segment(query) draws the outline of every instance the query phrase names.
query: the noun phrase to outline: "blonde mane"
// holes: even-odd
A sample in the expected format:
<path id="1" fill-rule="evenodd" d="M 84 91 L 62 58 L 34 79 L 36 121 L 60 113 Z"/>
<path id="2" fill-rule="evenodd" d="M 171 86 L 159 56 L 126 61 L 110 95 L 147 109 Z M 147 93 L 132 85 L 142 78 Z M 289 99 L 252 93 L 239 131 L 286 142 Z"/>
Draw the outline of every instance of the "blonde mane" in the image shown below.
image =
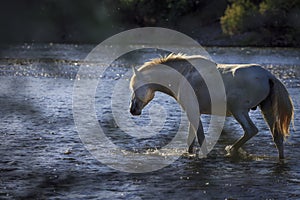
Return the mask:
<path id="1" fill-rule="evenodd" d="M 146 70 L 152 67 L 154 67 L 161 64 L 166 64 L 173 61 L 183 61 L 193 59 L 201 59 L 210 60 L 209 58 L 199 55 L 193 55 L 189 56 L 185 54 L 181 53 L 176 54 L 174 53 L 170 53 L 169 55 L 163 56 L 156 58 L 144 63 L 137 71 L 141 71 Z M 136 76 L 132 76 L 131 80 L 130 81 L 130 88 L 133 88 L 133 85 L 135 81 Z"/>
<path id="2" fill-rule="evenodd" d="M 149 61 L 144 63 L 142 67 L 139 69 L 143 69 L 149 66 L 159 65 L 160 64 L 164 64 L 169 62 L 182 60 L 197 59 L 201 58 L 210 60 L 209 59 L 203 56 L 199 55 L 195 55 L 189 56 L 185 54 L 180 53 L 176 54 L 175 53 L 171 53 L 171 54 L 157 58 L 155 58 Z"/>

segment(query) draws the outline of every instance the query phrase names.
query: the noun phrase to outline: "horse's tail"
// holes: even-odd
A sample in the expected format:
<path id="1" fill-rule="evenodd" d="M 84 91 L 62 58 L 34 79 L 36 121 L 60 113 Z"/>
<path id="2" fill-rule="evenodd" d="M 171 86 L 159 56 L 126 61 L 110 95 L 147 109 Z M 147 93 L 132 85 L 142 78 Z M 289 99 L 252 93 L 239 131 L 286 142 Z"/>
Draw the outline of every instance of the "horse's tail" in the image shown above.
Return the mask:
<path id="1" fill-rule="evenodd" d="M 290 135 L 289 134 L 289 127 L 292 120 L 293 122 L 294 116 L 294 109 L 292 100 L 287 90 L 281 81 L 276 78 L 277 77 L 272 77 L 270 80 L 270 93 L 267 99 L 268 100 L 270 101 L 271 105 L 273 122 L 271 127 L 270 125 L 270 127 L 273 134 L 277 132 L 277 133 L 282 134 L 283 138 L 285 138 Z"/>

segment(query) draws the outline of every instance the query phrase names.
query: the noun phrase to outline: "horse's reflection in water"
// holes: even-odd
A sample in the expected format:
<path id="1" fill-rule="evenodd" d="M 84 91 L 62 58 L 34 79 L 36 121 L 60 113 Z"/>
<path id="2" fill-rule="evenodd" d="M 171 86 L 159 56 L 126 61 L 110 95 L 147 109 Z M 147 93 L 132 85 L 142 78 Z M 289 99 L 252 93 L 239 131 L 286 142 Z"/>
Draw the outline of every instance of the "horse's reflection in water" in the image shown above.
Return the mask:
<path id="1" fill-rule="evenodd" d="M 179 54 L 172 54 L 162 58 L 155 59 L 146 63 L 138 70 L 134 69 L 134 73 L 131 79 L 130 86 L 133 92 L 131 101 L 130 110 L 131 114 L 136 115 L 140 115 L 143 109 L 154 97 L 156 91 L 162 92 L 174 97 L 186 112 L 190 123 L 188 140 L 189 152 L 192 153 L 196 135 L 199 144 L 203 153 L 206 154 L 207 152 L 202 124 L 199 120 L 200 114 L 219 114 L 217 113 L 212 113 L 210 94 L 204 79 L 201 75 L 206 76 L 206 74 L 199 74 L 188 61 L 196 60 L 202 65 L 198 67 L 204 68 L 208 65 L 214 65 L 220 73 L 223 80 L 226 93 L 226 97 L 220 97 L 226 100 L 226 109 L 225 116 L 233 116 L 241 125 L 244 131 L 244 135 L 236 142 L 232 146 L 228 146 L 226 149 L 229 155 L 235 155 L 240 147 L 244 144 L 251 138 L 258 133 L 258 130 L 250 118 L 248 113 L 250 109 L 254 109 L 259 106 L 264 117 L 269 126 L 281 160 L 284 158 L 283 140 L 289 135 L 289 125 L 293 118 L 294 111 L 291 99 L 284 85 L 272 74 L 258 65 L 238 65 L 216 64 L 211 61 L 200 56 L 187 56 Z M 196 108 L 192 98 L 190 98 L 191 94 L 187 93 L 181 85 L 184 80 L 187 80 L 192 87 L 197 99 Z M 179 78 L 177 72 L 184 78 Z M 197 109 L 197 115 L 193 114 Z M 166 65 L 170 67 L 162 67 Z M 165 84 L 158 84 L 161 82 Z"/>

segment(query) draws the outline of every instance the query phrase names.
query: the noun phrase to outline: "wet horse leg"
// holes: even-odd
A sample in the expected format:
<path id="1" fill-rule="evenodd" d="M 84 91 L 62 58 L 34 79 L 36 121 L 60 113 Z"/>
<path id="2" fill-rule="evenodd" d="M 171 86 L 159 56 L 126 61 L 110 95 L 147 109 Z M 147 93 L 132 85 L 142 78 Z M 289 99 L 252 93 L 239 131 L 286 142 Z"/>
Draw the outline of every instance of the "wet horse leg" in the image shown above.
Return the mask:
<path id="1" fill-rule="evenodd" d="M 235 118 L 241 125 L 244 131 L 244 135 L 228 149 L 228 153 L 231 154 L 236 154 L 239 148 L 243 145 L 250 139 L 259 132 L 257 128 L 251 120 L 247 111 L 245 111 L 243 112 L 233 113 L 233 114 Z M 227 148 L 226 149 L 227 151 Z"/>
<path id="2" fill-rule="evenodd" d="M 193 153 L 193 149 L 195 142 L 196 136 L 193 128 L 190 122 L 189 124 L 189 129 L 188 127 L 189 132 L 187 141 L 188 147 L 188 153 Z"/>
<path id="3" fill-rule="evenodd" d="M 199 120 L 198 128 L 197 133 L 197 139 L 199 144 L 204 157 L 206 157 L 208 153 L 208 152 L 205 136 L 203 126 L 201 120 Z"/>
<path id="4" fill-rule="evenodd" d="M 197 132 L 195 130 L 196 130 L 195 126 L 196 127 L 195 123 L 190 123 L 189 126 L 188 144 L 188 151 L 189 153 L 193 153 L 193 147 L 195 142 L 196 136 L 197 134 L 197 139 L 200 146 L 202 152 L 205 157 L 208 153 L 205 137 L 203 127 L 201 120 L 199 120 Z M 196 132 L 196 134 L 194 133 Z"/>

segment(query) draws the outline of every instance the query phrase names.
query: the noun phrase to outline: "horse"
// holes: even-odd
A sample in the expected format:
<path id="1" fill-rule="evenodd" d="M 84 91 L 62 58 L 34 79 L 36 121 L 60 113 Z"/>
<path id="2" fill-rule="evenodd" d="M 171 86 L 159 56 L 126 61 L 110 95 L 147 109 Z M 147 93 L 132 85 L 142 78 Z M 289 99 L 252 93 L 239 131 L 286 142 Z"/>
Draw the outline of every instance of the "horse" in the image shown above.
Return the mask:
<path id="1" fill-rule="evenodd" d="M 190 63 L 193 60 L 199 60 L 201 64 L 200 68 L 205 68 L 205 65 L 213 64 L 221 75 L 225 90 L 226 110 L 224 116 L 233 116 L 241 126 L 244 132 L 243 136 L 232 145 L 226 147 L 229 156 L 233 156 L 238 154 L 238 150 L 250 139 L 258 133 L 258 129 L 249 116 L 249 111 L 259 107 L 263 116 L 269 127 L 272 134 L 273 140 L 277 148 L 279 159 L 284 159 L 284 141 L 289 135 L 289 128 L 294 116 L 294 109 L 292 100 L 287 90 L 281 81 L 268 71 L 261 66 L 256 64 L 218 64 L 206 58 L 199 55 L 188 56 L 183 54 L 175 54 L 173 53 L 166 56 L 153 59 L 143 64 L 139 69 L 133 68 L 133 74 L 130 80 L 130 88 L 132 92 L 130 107 L 130 113 L 133 115 L 141 115 L 143 109 L 154 97 L 156 91 L 164 93 L 174 98 L 183 108 L 183 110 L 194 109 L 198 109 L 199 128 L 195 129 L 197 126 L 195 120 L 189 118 L 188 152 L 193 154 L 193 148 L 196 137 L 201 148 L 205 143 L 205 136 L 200 118 L 201 114 L 211 114 L 211 101 L 207 87 L 204 83 L 203 74 L 199 74 Z M 179 92 L 158 84 L 152 83 L 151 80 L 164 79 L 171 85 L 180 85 L 181 78 L 172 78 L 174 71 L 179 72 L 181 76 L 185 77 L 194 89 L 196 97 L 198 101 L 199 108 L 189 108 L 189 104 L 183 105 Z M 172 70 L 161 70 L 162 65 L 169 66 Z"/>

